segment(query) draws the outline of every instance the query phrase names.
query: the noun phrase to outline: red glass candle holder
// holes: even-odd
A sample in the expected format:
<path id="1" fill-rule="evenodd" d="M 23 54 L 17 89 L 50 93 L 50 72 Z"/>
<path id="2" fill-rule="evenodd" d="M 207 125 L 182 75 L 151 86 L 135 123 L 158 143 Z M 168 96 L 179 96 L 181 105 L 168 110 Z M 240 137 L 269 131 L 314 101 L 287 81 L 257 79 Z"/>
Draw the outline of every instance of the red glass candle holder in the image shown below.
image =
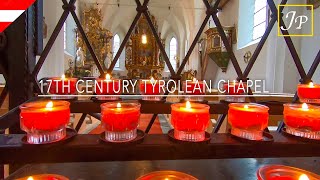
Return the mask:
<path id="1" fill-rule="evenodd" d="M 32 102 L 24 104 L 20 106 L 21 113 L 20 114 L 20 123 L 21 129 L 27 133 L 27 142 L 31 144 L 42 144 L 54 142 L 58 141 L 62 139 L 66 136 L 66 126 L 69 122 L 70 116 L 70 108 L 69 110 L 70 103 L 66 101 L 38 101 L 36 102 Z"/>
<path id="2" fill-rule="evenodd" d="M 71 95 L 76 95 L 77 93 L 76 85 L 78 79 L 76 78 L 67 78 L 55 77 L 50 79 L 51 81 L 51 85 L 49 88 L 49 93 L 56 96 L 52 96 L 52 99 L 71 99 L 74 97 Z M 70 95 L 72 96 L 67 96 Z"/>
<path id="3" fill-rule="evenodd" d="M 142 100 L 149 101 L 160 101 L 162 97 L 160 96 L 162 92 L 161 93 L 160 85 L 160 81 L 152 79 L 150 80 L 140 80 L 139 82 L 140 92 L 142 96 Z"/>
<path id="4" fill-rule="evenodd" d="M 316 139 L 320 140 L 320 107 L 311 105 L 308 105 L 304 103 L 305 104 L 284 104 L 284 121 L 286 125 L 286 132 L 293 135 L 306 138 L 312 139 Z"/>
<path id="5" fill-rule="evenodd" d="M 112 142 L 125 142 L 130 141 L 136 138 L 137 134 L 137 128 L 139 123 L 140 113 L 140 109 L 141 105 L 139 103 L 125 102 L 109 102 L 101 105 L 102 122 L 105 130 L 105 140 Z"/>
<path id="6" fill-rule="evenodd" d="M 59 175 L 55 174 L 37 174 L 39 175 L 34 175 L 22 178 L 16 179 L 17 180 L 69 180 L 69 178 Z"/>
<path id="7" fill-rule="evenodd" d="M 100 79 L 96 79 L 95 86 L 95 91 L 98 100 L 117 100 L 119 99 L 119 95 L 121 95 L 122 87 L 122 85 L 121 80 L 117 79 L 108 80 L 106 79 L 102 79 L 98 78 Z M 117 96 L 114 96 L 115 95 Z"/>
<path id="8" fill-rule="evenodd" d="M 299 84 L 297 89 L 297 93 L 300 100 L 300 102 L 307 103 L 320 103 L 320 85 L 315 85 L 312 83 L 308 84 Z"/>
<path id="9" fill-rule="evenodd" d="M 210 107 L 209 106 L 205 104 L 193 103 L 188 102 L 186 103 L 182 103 L 172 104 L 171 107 L 171 122 L 174 128 L 174 137 L 179 140 L 186 141 L 192 141 L 196 142 L 199 141 L 203 141 L 205 138 L 205 131 L 208 126 L 210 117 L 209 111 Z"/>
<path id="10" fill-rule="evenodd" d="M 266 165 L 268 166 L 261 167 L 257 172 L 257 174 L 258 180 L 319 180 L 320 178 L 320 176 L 311 172 L 304 170 L 298 168 L 280 165 Z"/>
<path id="11" fill-rule="evenodd" d="M 229 106 L 228 117 L 228 121 L 232 128 L 231 129 L 231 134 L 245 139 L 254 140 L 262 140 L 263 138 L 263 130 L 267 127 L 268 123 L 268 112 L 269 108 L 266 106 L 258 104 L 250 103 L 230 103 Z"/>
<path id="12" fill-rule="evenodd" d="M 185 98 L 186 101 L 196 101 L 200 102 L 204 100 L 205 90 L 205 85 L 203 81 L 199 81 L 195 79 L 192 81 L 184 81 L 183 84 L 183 88 L 182 86 L 183 91 L 185 94 L 186 95 Z"/>
<path id="13" fill-rule="evenodd" d="M 238 96 L 240 95 L 244 95 L 246 92 L 247 87 L 247 83 L 245 82 L 227 82 L 223 84 L 223 90 L 225 95 L 227 95 L 225 99 L 226 101 L 231 102 L 245 102 L 245 97 L 243 96 Z"/>
<path id="14" fill-rule="evenodd" d="M 198 179 L 188 174 L 182 173 L 184 172 L 172 171 L 155 171 L 142 176 L 136 179 L 137 180 L 198 180 Z"/>

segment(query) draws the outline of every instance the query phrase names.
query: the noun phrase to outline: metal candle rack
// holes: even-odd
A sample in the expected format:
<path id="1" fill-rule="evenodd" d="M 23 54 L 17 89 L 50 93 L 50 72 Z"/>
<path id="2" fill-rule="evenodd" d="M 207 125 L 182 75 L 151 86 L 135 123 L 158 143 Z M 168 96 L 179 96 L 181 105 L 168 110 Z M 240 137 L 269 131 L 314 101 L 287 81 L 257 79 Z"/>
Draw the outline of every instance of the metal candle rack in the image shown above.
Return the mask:
<path id="1" fill-rule="evenodd" d="M 228 109 L 228 103 L 210 103 L 210 114 L 221 114 L 212 135 L 211 140 L 208 144 L 177 144 L 170 141 L 166 135 L 147 135 L 142 143 L 127 148 L 110 146 L 99 141 L 98 135 L 78 135 L 63 145 L 25 146 L 21 141 L 22 136 L 19 126 L 19 110 L 17 106 L 26 101 L 38 100 L 34 96 L 41 93 L 37 77 L 67 17 L 71 14 L 102 77 L 104 77 L 105 73 L 95 53 L 75 12 L 75 0 L 62 0 L 64 11 L 44 49 L 42 51 L 42 1 L 39 0 L 25 12 L 4 34 L 9 43 L 5 47 L 0 49 L 0 57 L 4 60 L 0 61 L 0 70 L 7 82 L 0 96 L 0 106 L 5 100 L 6 95 L 10 94 L 9 106 L 11 110 L 0 118 L 0 130 L 10 128 L 10 135 L 0 135 L 0 163 L 32 163 L 55 162 L 65 162 L 131 160 L 188 159 L 230 158 L 251 157 L 277 157 L 300 156 L 320 156 L 320 151 L 313 150 L 320 148 L 320 143 L 308 143 L 284 136 L 280 132 L 284 124 L 279 125 L 278 132 L 273 132 L 274 142 L 262 144 L 253 144 L 240 142 L 234 139 L 228 134 L 217 134 L 226 116 Z M 277 21 L 285 27 L 282 17 L 282 13 L 284 7 L 280 6 L 280 16 L 273 0 L 268 0 L 268 4 L 272 13 L 271 19 L 265 32 L 252 55 L 243 73 L 241 69 L 216 13 L 222 8 L 220 0 L 215 1 L 211 6 L 208 0 L 203 0 L 207 10 L 205 18 L 177 72 L 174 71 L 149 14 L 148 4 L 150 0 L 145 0 L 142 5 L 139 0 L 135 0 L 137 13 L 122 43 L 107 72 L 112 72 L 141 15 L 144 14 L 156 40 L 165 61 L 171 74 L 171 79 L 180 80 L 181 74 L 205 27 L 210 17 L 214 20 L 222 40 L 229 54 L 239 80 L 247 81 L 250 72 L 268 37 L 273 27 Z M 308 72 L 305 72 L 300 59 L 290 36 L 285 36 L 284 38 L 301 78 L 300 83 L 309 83 L 320 61 L 320 50 Z M 71 112 L 76 113 L 83 113 L 76 127 L 78 131 L 87 114 L 99 117 L 100 103 L 92 100 L 73 100 L 71 104 Z M 145 133 L 149 132 L 158 114 L 170 114 L 170 103 L 161 101 L 157 103 L 142 104 L 141 113 L 153 114 Z M 281 115 L 283 110 L 282 102 L 277 104 L 264 102 L 270 109 L 270 115 Z M 281 30 L 283 35 L 289 35 L 289 31 Z M 288 0 L 282 0 L 281 5 L 285 5 Z M 250 97 L 250 101 L 256 102 L 255 97 Z M 36 55 L 41 55 L 37 63 L 36 62 Z M 295 103 L 298 99 L 297 94 L 293 99 Z M 165 92 L 165 99 L 169 92 Z M 250 89 L 249 94 L 253 94 Z"/>

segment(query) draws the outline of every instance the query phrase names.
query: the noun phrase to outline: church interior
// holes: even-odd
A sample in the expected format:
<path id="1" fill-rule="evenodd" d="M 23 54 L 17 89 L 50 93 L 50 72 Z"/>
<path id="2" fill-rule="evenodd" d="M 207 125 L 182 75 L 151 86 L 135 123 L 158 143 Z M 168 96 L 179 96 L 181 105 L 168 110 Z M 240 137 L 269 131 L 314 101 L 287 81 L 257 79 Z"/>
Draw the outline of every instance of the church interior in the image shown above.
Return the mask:
<path id="1" fill-rule="evenodd" d="M 318 67 L 320 60 L 320 0 L 314 0 L 53 0 L 36 0 L 34 4 L 3 33 L 8 44 L 2 49 L 2 36 L 0 32 L 0 106 L 0 160 L 0 179 L 27 179 L 36 174 L 59 174 L 72 179 L 147 179 L 162 180 L 177 179 L 276 180 L 270 176 L 258 174 L 264 165 L 278 164 L 305 169 L 310 179 L 320 179 L 320 154 L 318 150 L 320 138 L 320 89 L 320 71 Z M 66 77 L 84 81 L 107 77 L 106 75 L 118 80 L 139 81 L 143 79 L 167 82 L 171 80 L 177 82 L 183 86 L 185 82 L 207 82 L 211 83 L 204 93 L 194 95 L 202 100 L 191 101 L 192 106 L 200 113 L 208 107 L 208 124 L 203 130 L 205 137 L 204 142 L 181 142 L 176 134 L 170 135 L 176 128 L 179 118 L 175 119 L 174 109 L 176 104 L 188 104 L 187 98 L 193 99 L 192 94 L 180 94 L 178 89 L 161 94 L 161 100 L 150 101 L 144 99 L 141 86 L 137 93 L 117 94 L 113 97 L 119 102 L 132 101 L 140 107 L 137 127 L 142 139 L 132 143 L 114 144 L 101 139 L 101 134 L 107 137 L 106 122 L 108 103 L 111 107 L 113 102 L 88 93 L 88 87 L 80 87 L 85 93 L 66 99 L 43 93 L 40 82 L 53 78 Z M 27 104 L 39 99 L 66 100 L 70 105 L 70 115 L 66 127 L 75 131 L 76 136 L 56 144 L 31 145 L 20 139 L 27 126 L 22 123 L 24 110 L 27 111 Z M 242 131 L 233 127 L 235 123 L 233 119 L 244 118 L 243 124 L 257 123 L 266 108 L 268 112 L 266 125 L 261 131 L 263 139 L 257 143 L 248 131 L 254 131 L 259 124 Z M 290 128 L 286 121 L 287 113 L 305 117 L 301 122 L 307 124 L 312 121 L 319 121 L 316 132 L 309 126 L 303 130 L 295 129 L 289 132 Z M 251 82 L 248 92 L 240 94 L 224 94 L 221 90 L 229 82 L 244 81 L 246 87 Z M 241 107 L 235 107 L 242 103 L 248 103 L 243 108 L 253 108 L 255 115 L 235 114 Z M 304 99 L 299 92 L 300 86 L 313 84 L 310 91 L 305 90 L 305 96 L 312 97 Z M 145 178 L 138 178 L 153 171 L 161 173 Z M 199 119 L 191 114 L 180 118 Z M 298 112 L 293 112 L 294 108 L 299 102 Z M 193 176 L 182 175 L 178 176 L 180 171 Z M 297 176 L 291 179 L 307 180 Z M 280 170 L 274 177 L 281 176 Z M 132 118 L 130 114 L 122 119 Z M 197 121 L 191 129 L 199 125 Z M 130 113 L 132 108 L 123 113 Z M 319 96 L 314 98 L 313 93 Z M 65 179 L 57 176 L 56 179 Z M 47 115 L 42 116 L 51 119 Z"/>

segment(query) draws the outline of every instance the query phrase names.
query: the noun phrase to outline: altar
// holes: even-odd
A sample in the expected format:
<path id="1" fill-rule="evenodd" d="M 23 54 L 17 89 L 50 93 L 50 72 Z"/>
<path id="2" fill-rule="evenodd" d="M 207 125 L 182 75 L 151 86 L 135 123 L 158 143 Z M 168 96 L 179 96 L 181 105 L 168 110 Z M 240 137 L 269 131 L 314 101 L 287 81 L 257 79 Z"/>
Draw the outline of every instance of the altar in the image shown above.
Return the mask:
<path id="1" fill-rule="evenodd" d="M 143 14 L 138 22 L 138 23 L 133 32 L 129 41 L 126 46 L 126 53 L 125 66 L 128 72 L 127 77 L 130 78 L 137 78 L 148 79 L 153 76 L 156 79 L 161 79 L 165 64 L 158 45 L 154 36 L 149 26 L 145 16 Z M 151 18 L 156 30 L 158 30 L 158 26 L 155 17 L 151 15 Z M 163 46 L 165 41 L 162 40 Z"/>

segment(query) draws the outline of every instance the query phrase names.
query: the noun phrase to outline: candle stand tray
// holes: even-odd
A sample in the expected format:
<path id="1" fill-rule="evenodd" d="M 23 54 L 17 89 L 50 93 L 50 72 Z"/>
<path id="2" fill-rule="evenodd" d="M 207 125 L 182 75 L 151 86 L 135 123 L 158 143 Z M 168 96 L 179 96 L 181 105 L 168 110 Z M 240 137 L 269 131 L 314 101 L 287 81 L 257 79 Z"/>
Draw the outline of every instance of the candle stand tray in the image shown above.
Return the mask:
<path id="1" fill-rule="evenodd" d="M 118 102 L 122 101 L 122 98 L 120 98 L 112 100 L 104 99 L 100 99 L 96 97 L 91 97 L 91 100 L 94 102 L 102 103 L 109 102 L 115 102 L 120 101 Z"/>
<path id="2" fill-rule="evenodd" d="M 195 142 L 191 141 L 185 141 L 177 139 L 174 136 L 174 129 L 172 129 L 168 132 L 168 136 L 171 141 L 177 143 L 182 143 L 180 144 L 187 143 L 203 144 L 207 144 L 209 143 L 211 139 L 211 135 L 207 132 L 205 132 L 205 139 L 202 141 Z"/>
<path id="3" fill-rule="evenodd" d="M 189 101 L 192 103 L 198 103 L 202 104 L 206 104 L 210 103 L 206 100 L 201 100 L 203 101 Z M 180 103 L 184 103 L 188 101 L 184 100 L 186 99 L 182 99 L 181 98 Z"/>
<path id="4" fill-rule="evenodd" d="M 312 139 L 307 138 L 298 136 L 291 134 L 286 131 L 286 127 L 284 127 L 283 129 L 282 127 L 281 133 L 285 136 L 289 137 L 290 138 L 296 139 L 303 142 L 310 143 L 316 143 L 320 144 L 320 140 Z"/>
<path id="5" fill-rule="evenodd" d="M 21 142 L 25 145 L 35 146 L 40 145 L 57 145 L 55 144 L 59 145 L 66 142 L 70 140 L 75 136 L 77 135 L 77 131 L 75 129 L 67 128 L 66 129 L 66 136 L 62 139 L 58 141 L 54 142 L 46 143 L 38 144 L 34 144 L 28 143 L 27 138 L 27 136 L 26 135 L 22 137 Z"/>
<path id="6" fill-rule="evenodd" d="M 146 134 L 142 142 L 128 145 L 124 148 L 121 146 L 116 146 L 110 143 L 102 143 L 99 139 L 101 135 L 91 134 L 79 134 L 67 141 L 50 145 L 44 145 L 36 146 L 30 145 L 26 146 L 21 140 L 24 134 L 0 134 L 0 163 L 4 164 L 17 163 L 76 162 L 122 161 L 151 160 L 215 159 L 232 158 L 290 157 L 296 157 L 300 156 L 307 157 L 313 157 L 320 156 L 320 151 L 314 151 L 314 149 L 320 149 L 320 143 L 307 143 L 299 139 L 286 136 L 279 132 L 270 132 L 275 141 L 268 143 L 245 143 L 233 138 L 229 133 L 212 133 L 210 141 L 206 144 L 188 143 L 180 143 L 174 142 L 169 139 L 167 134 Z M 82 113 L 87 114 L 100 113 L 100 108 L 101 102 L 95 102 L 91 100 L 76 100 L 70 102 L 70 109 L 71 113 Z M 164 103 L 141 103 L 141 114 L 170 114 L 172 103 L 166 102 Z M 19 122 L 19 108 L 13 108 L 10 112 L 0 118 L 0 129 L 5 129 Z M 209 102 L 210 110 L 210 114 L 228 114 L 228 104 L 219 102 Z M 269 115 L 281 115 L 283 111 L 283 103 L 272 103 L 264 102 L 270 108 Z M 34 98 L 29 101 L 36 101 L 42 99 Z M 47 155 L 50 151 L 50 156 Z"/>
<path id="7" fill-rule="evenodd" d="M 105 137 L 105 132 L 101 133 L 99 137 L 100 141 L 103 141 L 101 142 L 106 143 L 110 145 L 120 146 L 121 145 L 133 145 L 142 143 L 146 134 L 145 133 L 144 131 L 137 129 L 137 134 L 136 138 L 133 139 L 133 140 L 125 142 L 115 142 L 107 141 Z"/>
<path id="8" fill-rule="evenodd" d="M 273 135 L 267 132 L 263 132 L 263 139 L 261 140 L 252 140 L 239 137 L 232 134 L 231 134 L 230 130 L 229 132 L 231 137 L 239 141 L 239 142 L 248 143 L 260 144 L 263 143 L 272 143 L 274 140 L 273 136 L 271 136 Z"/>

